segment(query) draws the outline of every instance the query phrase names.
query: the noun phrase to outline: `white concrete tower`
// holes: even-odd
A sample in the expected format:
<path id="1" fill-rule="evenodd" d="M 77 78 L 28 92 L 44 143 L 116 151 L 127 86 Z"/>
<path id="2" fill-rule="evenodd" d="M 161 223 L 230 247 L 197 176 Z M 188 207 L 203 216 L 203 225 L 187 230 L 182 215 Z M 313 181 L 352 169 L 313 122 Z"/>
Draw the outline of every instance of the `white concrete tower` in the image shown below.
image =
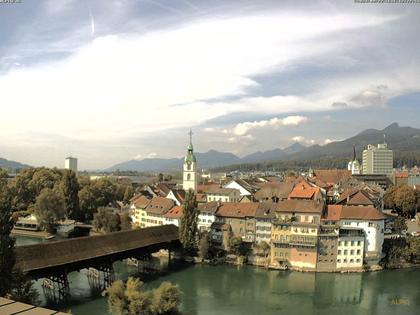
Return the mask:
<path id="1" fill-rule="evenodd" d="M 186 192 L 190 189 L 191 189 L 195 191 L 197 190 L 197 161 L 193 151 L 192 138 L 193 133 L 191 129 L 189 133 L 190 138 L 190 142 L 187 149 L 187 154 L 184 159 L 183 170 L 183 188 Z"/>
<path id="2" fill-rule="evenodd" d="M 77 162 L 78 162 L 77 158 L 71 157 L 67 157 L 65 160 L 65 169 L 67 169 L 73 171 L 76 175 L 77 177 L 78 173 L 78 169 Z"/>

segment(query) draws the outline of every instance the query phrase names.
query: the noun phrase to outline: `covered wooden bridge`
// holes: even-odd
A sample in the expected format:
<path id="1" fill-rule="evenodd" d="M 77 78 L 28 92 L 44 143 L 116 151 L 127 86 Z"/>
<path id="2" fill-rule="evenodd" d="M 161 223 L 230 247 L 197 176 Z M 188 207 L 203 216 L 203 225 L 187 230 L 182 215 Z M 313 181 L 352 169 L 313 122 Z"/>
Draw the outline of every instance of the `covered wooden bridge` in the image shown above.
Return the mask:
<path id="1" fill-rule="evenodd" d="M 69 287 L 67 278 L 67 274 L 73 271 L 79 271 L 86 268 L 93 268 L 104 273 L 104 280 L 105 284 L 109 284 L 112 280 L 113 270 L 112 264 L 117 261 L 129 258 L 135 258 L 141 260 L 146 256 L 161 249 L 175 250 L 180 247 L 178 229 L 175 225 L 164 225 L 160 226 L 134 230 L 117 232 L 103 235 L 76 238 L 67 240 L 24 246 L 20 246 L 16 248 L 16 260 L 17 267 L 34 279 L 43 278 L 49 278 L 52 287 L 54 282 L 58 287 L 61 296 L 60 299 L 65 299 L 69 292 Z"/>

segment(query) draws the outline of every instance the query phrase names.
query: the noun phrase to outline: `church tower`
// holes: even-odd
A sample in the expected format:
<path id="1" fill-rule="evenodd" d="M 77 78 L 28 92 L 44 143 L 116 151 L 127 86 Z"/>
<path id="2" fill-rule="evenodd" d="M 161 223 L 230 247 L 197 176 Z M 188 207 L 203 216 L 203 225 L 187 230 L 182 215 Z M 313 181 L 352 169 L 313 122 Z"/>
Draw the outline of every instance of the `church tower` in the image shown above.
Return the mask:
<path id="1" fill-rule="evenodd" d="M 191 189 L 195 191 L 197 190 L 197 163 L 196 158 L 193 151 L 192 139 L 192 135 L 193 135 L 192 131 L 190 130 L 189 134 L 190 138 L 190 142 L 187 149 L 187 154 L 184 159 L 183 170 L 183 188 L 186 192 L 190 189 Z"/>

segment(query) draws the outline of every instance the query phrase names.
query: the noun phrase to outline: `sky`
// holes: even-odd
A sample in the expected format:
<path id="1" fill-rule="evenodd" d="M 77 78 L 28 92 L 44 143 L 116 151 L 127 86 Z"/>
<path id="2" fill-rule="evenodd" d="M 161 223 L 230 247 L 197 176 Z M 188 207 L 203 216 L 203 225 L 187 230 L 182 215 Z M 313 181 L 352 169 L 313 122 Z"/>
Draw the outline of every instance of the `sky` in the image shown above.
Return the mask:
<path id="1" fill-rule="evenodd" d="M 192 128 L 195 151 L 204 152 L 213 149 L 243 156 L 256 151 L 287 147 L 296 141 L 306 145 L 322 144 L 345 139 L 369 128 L 381 129 L 394 122 L 404 126 L 420 127 L 420 42 L 418 32 L 420 28 L 420 4 L 364 4 L 351 1 L 200 0 L 21 0 L 16 3 L 0 3 L 0 157 L 36 166 L 63 167 L 65 157 L 71 155 L 79 158 L 79 169 L 101 169 L 131 159 L 179 157 L 184 155 L 189 140 L 188 131 Z"/>

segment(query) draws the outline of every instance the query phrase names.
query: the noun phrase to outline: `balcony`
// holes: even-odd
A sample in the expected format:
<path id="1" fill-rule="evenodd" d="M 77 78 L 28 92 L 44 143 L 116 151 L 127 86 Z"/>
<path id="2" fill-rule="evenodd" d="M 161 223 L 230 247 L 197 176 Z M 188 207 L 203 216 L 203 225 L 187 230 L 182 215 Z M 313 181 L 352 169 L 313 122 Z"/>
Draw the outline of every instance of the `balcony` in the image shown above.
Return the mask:
<path id="1" fill-rule="evenodd" d="M 316 246 L 317 244 L 317 237 L 306 236 L 302 236 L 292 235 L 289 242 L 290 245 L 305 246 Z"/>

